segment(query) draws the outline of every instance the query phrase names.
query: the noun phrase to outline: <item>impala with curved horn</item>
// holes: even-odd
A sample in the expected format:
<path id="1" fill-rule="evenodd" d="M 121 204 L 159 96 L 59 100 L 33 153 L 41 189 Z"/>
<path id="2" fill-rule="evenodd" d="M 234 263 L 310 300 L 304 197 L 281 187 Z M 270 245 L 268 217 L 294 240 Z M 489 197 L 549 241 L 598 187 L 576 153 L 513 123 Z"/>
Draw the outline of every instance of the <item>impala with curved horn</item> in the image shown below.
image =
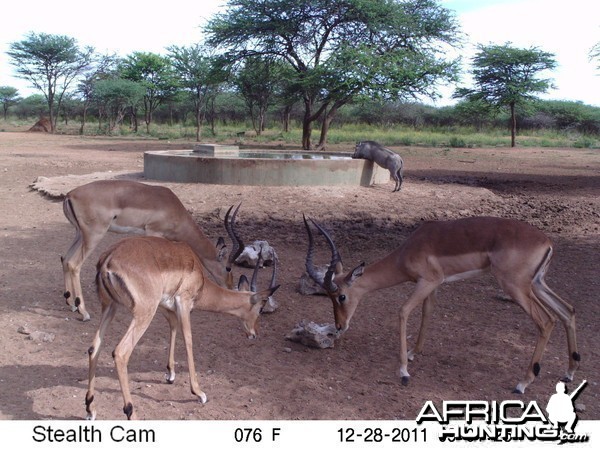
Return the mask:
<path id="1" fill-rule="evenodd" d="M 229 257 L 225 258 L 226 248 L 223 238 L 219 238 L 216 245 L 209 240 L 176 195 L 166 187 L 149 185 L 129 180 L 99 180 L 77 187 L 68 193 L 63 202 L 63 210 L 66 217 L 76 230 L 75 238 L 65 256 L 61 258 L 63 269 L 65 286 L 64 297 L 73 310 L 78 310 L 86 322 L 91 318 L 85 307 L 80 280 L 80 272 L 83 263 L 108 231 L 119 233 L 158 236 L 174 241 L 186 242 L 198 255 L 206 269 L 216 282 L 229 288 L 233 287 L 232 263 L 245 248 L 234 228 L 236 215 L 241 204 L 231 214 L 232 206 L 225 216 L 225 228 L 233 244 Z"/>
<path id="2" fill-rule="evenodd" d="M 313 263 L 314 240 L 310 225 L 304 216 L 304 221 L 308 236 L 308 249 L 305 268 L 312 279 L 323 287 L 332 301 L 337 330 L 341 333 L 347 329 L 360 300 L 366 293 L 400 284 L 408 281 L 416 283 L 415 290 L 400 309 L 399 325 L 400 339 L 400 375 L 405 386 L 409 381 L 408 360 L 421 351 L 435 301 L 437 287 L 443 283 L 468 278 L 488 271 L 493 274 L 504 291 L 521 306 L 537 325 L 539 336 L 524 380 L 518 383 L 514 391 L 521 394 L 540 372 L 540 361 L 558 316 L 563 324 L 567 335 L 569 366 L 563 381 L 571 381 L 580 361 L 576 340 L 575 314 L 572 306 L 563 300 L 547 286 L 544 278 L 550 263 L 553 251 L 551 242 L 540 230 L 522 221 L 492 217 L 476 217 L 447 221 L 426 222 L 408 237 L 402 245 L 382 259 L 369 265 L 361 264 L 344 274 L 341 258 L 333 240 L 321 225 L 309 219 L 325 238 L 331 250 L 332 258 L 324 278 L 320 279 Z M 422 303 L 422 321 L 415 346 L 410 352 L 407 347 L 407 320 L 412 310 Z"/>
<path id="3" fill-rule="evenodd" d="M 93 419 L 97 416 L 94 401 L 96 367 L 105 332 L 115 315 L 117 309 L 120 305 L 130 311 L 132 318 L 130 325 L 113 352 L 113 356 L 124 400 L 124 412 L 129 420 L 137 418 L 133 405 L 128 380 L 128 361 L 136 345 L 147 329 L 158 309 L 165 314 L 170 327 L 170 340 L 166 379 L 170 385 L 175 379 L 175 369 L 174 353 L 177 328 L 181 326 L 187 354 L 191 391 L 204 404 L 207 400 L 206 394 L 200 389 L 194 363 L 190 314 L 194 308 L 206 311 L 221 312 L 240 317 L 248 338 L 257 338 L 257 321 L 263 306 L 279 286 L 272 285 L 267 289 L 257 292 L 228 290 L 218 285 L 205 276 L 203 266 L 197 255 L 188 244 L 157 237 L 144 236 L 124 238 L 101 256 L 97 266 L 97 275 L 96 279 L 98 295 L 102 305 L 102 315 L 99 327 L 89 351 L 89 382 L 86 397 L 87 419 Z M 256 290 L 256 274 L 253 288 Z"/>

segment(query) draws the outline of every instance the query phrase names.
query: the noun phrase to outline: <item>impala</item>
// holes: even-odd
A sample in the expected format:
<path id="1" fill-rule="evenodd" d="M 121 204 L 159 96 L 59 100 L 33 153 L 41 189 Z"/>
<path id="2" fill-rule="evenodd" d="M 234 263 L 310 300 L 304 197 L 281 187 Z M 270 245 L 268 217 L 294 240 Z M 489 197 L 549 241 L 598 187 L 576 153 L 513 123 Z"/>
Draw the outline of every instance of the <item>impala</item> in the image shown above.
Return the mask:
<path id="1" fill-rule="evenodd" d="M 399 320 L 400 348 L 400 375 L 405 386 L 409 380 L 408 361 L 421 351 L 435 301 L 437 288 L 443 283 L 467 278 L 489 271 L 493 274 L 504 291 L 521 306 L 537 325 L 539 336 L 524 380 L 518 383 L 514 391 L 522 394 L 540 372 L 540 360 L 558 316 L 565 328 L 568 342 L 569 367 L 563 381 L 571 381 L 580 361 L 576 340 L 575 316 L 573 307 L 563 300 L 546 285 L 544 277 L 549 266 L 553 251 L 551 242 L 540 230 L 528 224 L 515 220 L 491 217 L 474 217 L 448 221 L 426 222 L 408 237 L 402 245 L 383 258 L 369 265 L 361 264 L 344 274 L 340 256 L 332 238 L 317 222 L 311 221 L 328 242 L 332 255 L 330 266 L 323 278 L 319 277 L 313 264 L 314 240 L 310 225 L 305 216 L 304 221 L 308 234 L 307 273 L 321 285 L 332 300 L 336 325 L 340 334 L 346 330 L 361 298 L 367 293 L 410 281 L 416 284 L 414 291 L 400 309 Z M 407 320 L 412 310 L 422 303 L 422 318 L 416 344 L 410 352 L 407 347 Z"/>
<path id="2" fill-rule="evenodd" d="M 245 246 L 233 228 L 239 204 L 229 221 L 231 207 L 225 218 L 225 227 L 234 244 L 229 254 L 229 258 L 225 259 L 226 248 L 221 237 L 215 246 L 206 236 L 175 194 L 168 187 L 154 186 L 127 180 L 100 180 L 83 185 L 74 189 L 67 194 L 63 202 L 63 210 L 66 217 L 76 230 L 75 238 L 65 257 L 61 258 L 63 269 L 65 286 L 64 297 L 73 310 L 78 310 L 86 322 L 91 318 L 85 307 L 80 280 L 80 272 L 83 263 L 108 231 L 119 233 L 161 236 L 174 241 L 187 242 L 196 253 L 211 276 L 221 285 L 231 288 L 233 284 L 231 265 Z"/>
<path id="3" fill-rule="evenodd" d="M 273 286 L 260 292 L 234 291 L 221 287 L 205 276 L 203 266 L 197 255 L 188 244 L 171 241 L 161 237 L 145 237 L 129 237 L 119 242 L 100 257 L 97 267 L 96 279 L 98 294 L 102 307 L 102 314 L 98 330 L 89 349 L 89 381 L 86 402 L 87 419 L 95 419 L 96 411 L 94 403 L 95 375 L 99 354 L 106 329 L 114 317 L 119 306 L 126 308 L 132 315 L 131 323 L 113 352 L 113 356 L 124 402 L 123 410 L 128 419 L 136 419 L 128 381 L 128 362 L 134 348 L 147 329 L 159 308 L 165 315 L 170 327 L 170 340 L 166 379 L 170 385 L 175 379 L 174 351 L 177 328 L 181 327 L 187 354 L 191 391 L 204 404 L 207 400 L 206 394 L 200 389 L 194 363 L 190 314 L 193 309 L 226 313 L 239 317 L 249 338 L 257 338 L 256 324 L 261 310 L 268 298 L 280 286 Z"/>

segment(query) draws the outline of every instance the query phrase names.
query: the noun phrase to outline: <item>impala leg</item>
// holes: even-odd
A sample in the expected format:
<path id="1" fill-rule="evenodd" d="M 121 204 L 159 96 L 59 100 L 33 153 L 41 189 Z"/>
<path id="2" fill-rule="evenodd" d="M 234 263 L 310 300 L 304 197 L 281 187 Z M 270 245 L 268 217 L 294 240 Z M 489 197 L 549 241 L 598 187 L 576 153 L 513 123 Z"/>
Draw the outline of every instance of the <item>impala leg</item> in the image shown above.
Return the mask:
<path id="1" fill-rule="evenodd" d="M 578 351 L 576 337 L 575 313 L 573 307 L 562 299 L 547 286 L 543 278 L 534 280 L 532 285 L 534 292 L 537 297 L 543 304 L 554 312 L 562 322 L 565 329 L 568 343 L 568 357 L 569 363 L 567 372 L 561 381 L 568 382 L 573 380 L 574 374 L 580 363 L 580 355 Z"/>
<path id="2" fill-rule="evenodd" d="M 177 316 L 174 312 L 169 310 L 161 309 L 167 320 L 169 324 L 170 328 L 170 340 L 168 358 L 167 368 L 167 372 L 165 375 L 166 383 L 173 384 L 176 376 L 175 371 L 175 361 L 174 357 L 176 337 L 177 333 L 178 323 L 179 325 Z"/>
<path id="3" fill-rule="evenodd" d="M 124 406 L 123 410 L 126 415 L 128 420 L 137 420 L 137 415 L 134 409 L 128 379 L 128 362 L 133 350 L 149 326 L 156 310 L 157 305 L 150 308 L 146 311 L 136 310 L 136 314 L 125 334 L 115 349 L 113 355 L 118 376 L 121 387 L 124 402 Z"/>
<path id="4" fill-rule="evenodd" d="M 436 296 L 437 290 L 434 290 L 430 295 L 426 297 L 423 303 L 422 308 L 422 314 L 421 323 L 417 340 L 415 345 L 413 349 L 408 352 L 408 360 L 411 361 L 414 359 L 414 356 L 421 353 L 425 338 L 427 332 L 428 332 L 431 321 L 431 315 L 436 302 Z"/>
<path id="5" fill-rule="evenodd" d="M 177 312 L 177 316 L 181 325 L 183 338 L 185 345 L 188 363 L 191 390 L 192 394 L 196 395 L 202 404 L 207 403 L 207 396 L 200 388 L 198 381 L 194 360 L 192 338 L 190 314 L 191 314 L 191 307 L 178 296 L 176 299 Z"/>
<path id="6" fill-rule="evenodd" d="M 81 260 L 81 255 L 83 244 L 82 234 L 77 229 L 75 238 L 69 249 L 64 257 L 61 257 L 61 261 L 63 270 L 65 288 L 64 295 L 67 304 L 72 307 L 73 312 L 77 310 L 75 303 L 75 294 L 76 290 L 75 285 L 75 280 L 79 278 L 79 274 L 81 263 L 79 265 L 74 261 Z"/>
<path id="7" fill-rule="evenodd" d="M 89 420 L 94 420 L 96 417 L 96 409 L 94 403 L 95 381 L 95 375 L 100 352 L 105 332 L 114 317 L 116 310 L 116 305 L 112 303 L 106 306 L 103 306 L 102 316 L 98 330 L 95 335 L 92 345 L 88 350 L 89 358 L 89 365 L 88 388 L 85 400 L 87 414 L 86 419 Z"/>
<path id="8" fill-rule="evenodd" d="M 408 318 L 413 309 L 423 302 L 436 289 L 439 284 L 426 280 L 422 279 L 417 282 L 415 290 L 409 298 L 403 305 L 400 310 L 400 315 L 399 319 L 400 325 L 400 366 L 399 373 L 401 377 L 403 385 L 407 385 L 410 378 L 407 368 L 408 364 L 407 331 L 407 326 Z"/>
<path id="9" fill-rule="evenodd" d="M 75 239 L 64 258 L 62 258 L 63 271 L 65 279 L 65 291 L 64 295 L 68 304 L 72 306 L 73 311 L 78 310 L 82 316 L 82 320 L 86 321 L 90 320 L 90 316 L 85 307 L 81 286 L 80 275 L 82 265 L 89 255 L 96 247 L 102 238 L 104 234 L 96 235 L 92 238 L 86 240 L 78 228 Z"/>
<path id="10" fill-rule="evenodd" d="M 532 358 L 526 373 L 525 379 L 517 384 L 513 392 L 518 393 L 524 393 L 526 388 L 535 378 L 541 370 L 540 361 L 555 324 L 555 317 L 544 306 L 535 295 L 531 288 L 531 280 L 518 284 L 518 280 L 508 281 L 503 279 L 499 279 L 500 284 L 504 291 L 514 299 L 532 319 L 537 326 L 539 334 Z"/>

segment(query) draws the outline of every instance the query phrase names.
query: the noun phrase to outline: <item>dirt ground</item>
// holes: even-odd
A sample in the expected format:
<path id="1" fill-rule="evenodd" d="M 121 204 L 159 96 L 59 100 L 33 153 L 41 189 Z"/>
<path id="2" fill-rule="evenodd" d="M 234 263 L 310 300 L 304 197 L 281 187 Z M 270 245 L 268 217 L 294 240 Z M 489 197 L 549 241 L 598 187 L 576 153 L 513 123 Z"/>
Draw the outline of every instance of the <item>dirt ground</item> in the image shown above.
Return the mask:
<path id="1" fill-rule="evenodd" d="M 572 387 L 587 378 L 589 385 L 578 398 L 579 419 L 599 419 L 600 292 L 600 151 L 586 149 L 496 148 L 474 149 L 397 148 L 405 159 L 406 176 L 402 191 L 392 194 L 393 183 L 372 187 L 260 187 L 199 185 L 168 183 L 212 239 L 224 234 L 220 218 L 227 207 L 243 200 L 237 227 L 245 240 L 268 239 L 280 258 L 278 311 L 261 317 L 259 340 L 247 341 L 237 318 L 198 311 L 193 314 L 195 356 L 201 384 L 210 401 L 202 406 L 190 394 L 186 358 L 181 338 L 177 348 L 177 379 L 172 386 L 164 382 L 168 336 L 167 321 L 158 316 L 135 350 L 129 365 L 131 386 L 138 415 L 144 419 L 414 419 L 427 400 L 535 400 L 544 407 L 568 364 L 565 329 L 558 323 L 546 349 L 538 378 L 521 397 L 511 392 L 529 363 L 538 332 L 530 318 L 503 294 L 491 276 L 442 285 L 424 353 L 408 364 L 412 379 L 405 388 L 396 376 L 398 362 L 397 311 L 413 287 L 409 284 L 372 293 L 362 300 L 348 332 L 332 349 L 314 350 L 283 339 L 302 318 L 325 324 L 333 322 L 331 302 L 324 297 L 299 295 L 297 285 L 304 268 L 306 236 L 301 220 L 303 211 L 331 229 L 347 268 L 362 261 L 373 262 L 395 248 L 421 221 L 477 215 L 495 215 L 525 220 L 543 229 L 555 242 L 555 257 L 547 278 L 548 284 L 576 308 L 578 341 L 582 362 Z M 64 136 L 3 131 L 0 135 L 0 338 L 0 419 L 79 419 L 85 417 L 84 399 L 87 383 L 87 351 L 100 319 L 94 287 L 94 265 L 101 251 L 121 236 L 109 234 L 83 267 L 82 282 L 92 320 L 84 323 L 64 303 L 60 255 L 67 251 L 75 232 L 63 215 L 61 203 L 29 188 L 38 177 L 56 177 L 113 171 L 142 172 L 144 150 L 191 148 L 192 143 Z M 122 401 L 111 353 L 130 320 L 124 311 L 112 324 L 99 364 L 96 397 L 99 419 L 123 419 Z M 416 309 L 408 322 L 411 341 L 416 337 L 421 313 Z M 64 178 L 64 191 L 90 180 L 89 176 Z M 317 262 L 328 263 L 326 244 L 320 240 Z M 259 282 L 268 283 L 269 275 L 262 271 Z M 331 149 L 352 151 L 341 145 Z"/>

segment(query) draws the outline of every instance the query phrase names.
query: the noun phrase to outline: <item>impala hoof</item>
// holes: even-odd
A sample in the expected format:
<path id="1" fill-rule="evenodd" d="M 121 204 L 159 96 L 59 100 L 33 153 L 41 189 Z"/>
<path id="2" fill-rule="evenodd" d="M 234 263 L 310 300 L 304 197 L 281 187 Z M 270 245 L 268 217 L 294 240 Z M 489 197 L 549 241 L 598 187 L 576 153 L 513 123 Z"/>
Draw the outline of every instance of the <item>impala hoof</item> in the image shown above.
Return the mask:
<path id="1" fill-rule="evenodd" d="M 525 390 L 525 387 L 521 384 L 523 383 L 519 383 L 514 389 L 512 392 L 512 393 L 517 394 L 524 394 Z"/>
<path id="2" fill-rule="evenodd" d="M 198 395 L 199 402 L 202 404 L 206 404 L 208 400 L 206 394 L 202 392 L 200 395 Z"/>
<path id="3" fill-rule="evenodd" d="M 409 382 L 410 377 L 408 376 L 403 376 L 401 380 L 403 386 L 407 386 Z"/>

